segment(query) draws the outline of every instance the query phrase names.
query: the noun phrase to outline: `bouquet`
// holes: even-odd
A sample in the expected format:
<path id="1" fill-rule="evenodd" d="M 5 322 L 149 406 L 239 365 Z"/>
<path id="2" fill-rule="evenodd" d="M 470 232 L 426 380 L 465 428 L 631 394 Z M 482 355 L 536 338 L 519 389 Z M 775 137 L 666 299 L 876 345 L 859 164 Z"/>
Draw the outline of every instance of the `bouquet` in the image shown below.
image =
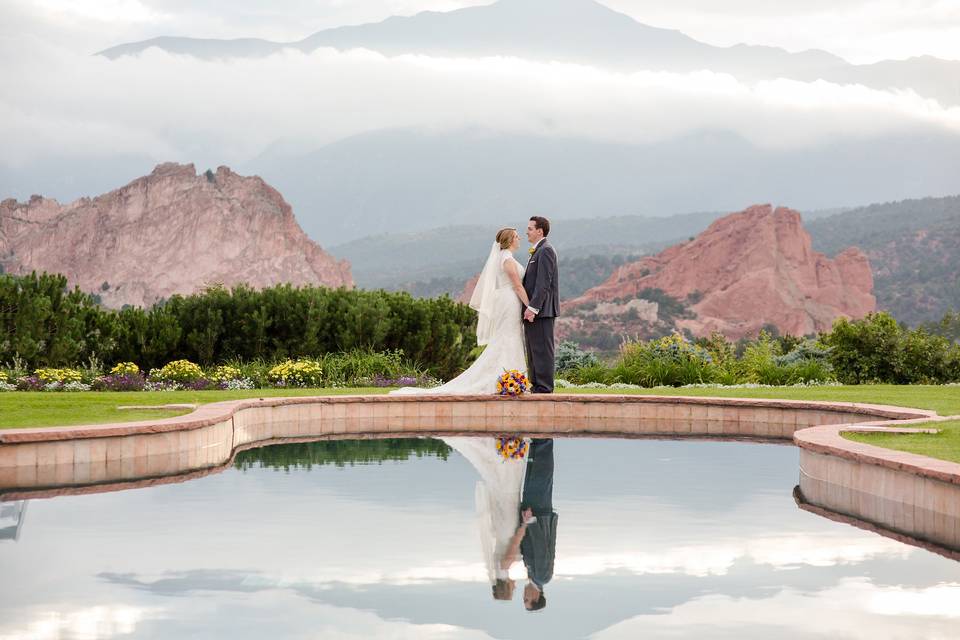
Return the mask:
<path id="1" fill-rule="evenodd" d="M 497 438 L 496 443 L 496 447 L 497 451 L 504 460 L 521 460 L 525 457 L 528 450 L 528 441 L 519 437 L 506 437 L 502 436 Z"/>
<path id="2" fill-rule="evenodd" d="M 526 392 L 529 387 L 529 382 L 526 376 L 518 370 L 509 370 L 499 376 L 497 383 L 497 394 L 502 395 L 517 396 Z"/>

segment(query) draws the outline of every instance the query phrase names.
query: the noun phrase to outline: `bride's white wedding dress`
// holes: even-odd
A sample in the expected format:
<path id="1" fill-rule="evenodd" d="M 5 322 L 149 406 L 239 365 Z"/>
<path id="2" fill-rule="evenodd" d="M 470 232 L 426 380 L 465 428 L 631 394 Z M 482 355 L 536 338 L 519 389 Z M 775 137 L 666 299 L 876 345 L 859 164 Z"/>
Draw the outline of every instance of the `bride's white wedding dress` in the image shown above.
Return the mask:
<path id="1" fill-rule="evenodd" d="M 507 370 L 517 369 L 526 375 L 526 361 L 522 321 L 522 303 L 513 289 L 510 279 L 502 267 L 509 261 L 513 262 L 522 280 L 524 268 L 513 256 L 509 250 L 499 249 L 499 245 L 495 243 L 482 272 L 469 305 L 478 310 L 479 315 L 477 332 L 478 344 L 486 346 L 485 350 L 470 367 L 457 377 L 438 387 L 428 389 L 407 387 L 393 391 L 390 394 L 442 394 L 451 395 L 496 394 L 497 379 Z"/>
<path id="2" fill-rule="evenodd" d="M 519 510 L 522 485 L 526 468 L 526 456 L 521 460 L 503 460 L 497 451 L 495 439 L 490 437 L 449 437 L 441 439 L 463 455 L 482 477 L 475 489 L 476 507 L 482 550 L 489 581 L 492 585 L 499 579 L 509 579 L 509 568 L 503 568 L 501 564 L 519 524 Z"/>

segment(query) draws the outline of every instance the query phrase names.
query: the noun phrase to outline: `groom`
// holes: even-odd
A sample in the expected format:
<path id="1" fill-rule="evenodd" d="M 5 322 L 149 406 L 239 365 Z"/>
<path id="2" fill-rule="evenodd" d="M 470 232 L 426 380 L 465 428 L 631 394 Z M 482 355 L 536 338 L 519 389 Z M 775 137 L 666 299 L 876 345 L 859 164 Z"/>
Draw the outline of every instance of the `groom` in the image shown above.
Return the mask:
<path id="1" fill-rule="evenodd" d="M 524 536 L 520 544 L 520 549 L 529 579 L 523 593 L 524 607 L 529 611 L 536 611 L 546 607 L 545 586 L 553 577 L 558 515 L 554 510 L 552 501 L 554 473 L 553 439 L 534 438 L 531 443 L 521 499 L 521 519 L 525 526 Z"/>
<path id="2" fill-rule="evenodd" d="M 532 216 L 528 224 L 527 231 L 528 241 L 532 244 L 531 255 L 522 282 L 530 303 L 524 312 L 525 341 L 528 358 L 528 365 L 533 393 L 552 393 L 554 389 L 554 321 L 559 312 L 558 265 L 556 252 L 547 240 L 550 229 L 550 222 L 542 216 Z"/>

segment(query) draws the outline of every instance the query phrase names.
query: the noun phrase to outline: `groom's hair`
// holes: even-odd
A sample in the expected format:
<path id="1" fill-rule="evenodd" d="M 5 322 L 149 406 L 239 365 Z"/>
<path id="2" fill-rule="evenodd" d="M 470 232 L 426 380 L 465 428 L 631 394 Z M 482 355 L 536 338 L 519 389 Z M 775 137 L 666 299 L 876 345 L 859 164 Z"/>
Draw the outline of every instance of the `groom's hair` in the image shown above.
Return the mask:
<path id="1" fill-rule="evenodd" d="M 536 228 L 543 231 L 544 237 L 549 236 L 550 227 L 550 223 L 548 219 L 544 217 L 540 216 L 533 216 L 529 219 L 534 222 Z"/>
<path id="2" fill-rule="evenodd" d="M 546 600 L 545 595 L 541 589 L 540 596 L 537 601 L 531 604 L 527 610 L 531 612 L 537 611 L 545 608 L 546 604 Z"/>

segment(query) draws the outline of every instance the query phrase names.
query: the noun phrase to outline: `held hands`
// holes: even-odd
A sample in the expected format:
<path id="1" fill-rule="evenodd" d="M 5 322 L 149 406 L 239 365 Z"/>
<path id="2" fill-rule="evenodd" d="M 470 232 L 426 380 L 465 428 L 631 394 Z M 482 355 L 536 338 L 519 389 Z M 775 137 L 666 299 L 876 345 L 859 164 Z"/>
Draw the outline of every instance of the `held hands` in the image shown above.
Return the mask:
<path id="1" fill-rule="evenodd" d="M 536 316 L 534 312 L 528 308 L 524 311 L 523 318 L 528 322 L 533 322 Z"/>

